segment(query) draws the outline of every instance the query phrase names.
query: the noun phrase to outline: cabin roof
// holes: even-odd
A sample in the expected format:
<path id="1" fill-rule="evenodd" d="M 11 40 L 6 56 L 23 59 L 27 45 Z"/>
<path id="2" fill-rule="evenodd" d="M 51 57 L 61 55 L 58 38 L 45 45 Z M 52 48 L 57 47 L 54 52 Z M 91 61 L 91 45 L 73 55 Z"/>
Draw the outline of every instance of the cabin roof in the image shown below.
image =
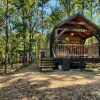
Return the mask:
<path id="1" fill-rule="evenodd" d="M 87 18 L 81 13 L 76 13 L 78 14 L 75 14 L 61 22 L 55 25 L 52 32 L 50 36 L 50 38 L 54 38 L 55 30 L 55 29 L 60 28 L 64 28 L 68 27 L 66 28 L 73 27 L 74 27 L 78 29 L 82 29 L 91 30 L 91 32 L 87 32 L 83 34 L 85 35 L 81 35 L 84 33 L 78 32 L 77 33 L 78 35 L 84 39 L 88 38 L 92 36 L 94 36 L 98 39 L 100 39 L 100 36 L 99 38 L 100 35 L 98 36 L 97 34 L 100 34 L 100 29 L 99 27 L 90 20 Z M 95 32 L 92 32 L 93 31 Z"/>

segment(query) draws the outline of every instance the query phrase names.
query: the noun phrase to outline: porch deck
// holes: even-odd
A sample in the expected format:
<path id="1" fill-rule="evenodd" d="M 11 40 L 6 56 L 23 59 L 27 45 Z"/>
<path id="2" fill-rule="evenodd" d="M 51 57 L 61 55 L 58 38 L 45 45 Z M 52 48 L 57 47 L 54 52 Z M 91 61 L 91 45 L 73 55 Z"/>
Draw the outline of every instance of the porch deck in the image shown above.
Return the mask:
<path id="1" fill-rule="evenodd" d="M 55 65 L 58 64 L 56 65 L 61 65 L 63 66 L 63 70 L 65 71 L 70 69 L 71 65 L 71 63 L 77 63 L 80 68 L 83 67 L 85 67 L 84 64 L 90 62 L 97 62 L 95 63 L 99 62 L 100 64 L 99 49 L 99 45 L 90 45 L 74 44 L 57 44 L 59 45 L 55 45 L 52 50 L 53 50 L 54 60 Z M 50 49 L 45 48 L 44 51 L 45 52 L 45 56 L 48 56 L 49 58 Z"/>

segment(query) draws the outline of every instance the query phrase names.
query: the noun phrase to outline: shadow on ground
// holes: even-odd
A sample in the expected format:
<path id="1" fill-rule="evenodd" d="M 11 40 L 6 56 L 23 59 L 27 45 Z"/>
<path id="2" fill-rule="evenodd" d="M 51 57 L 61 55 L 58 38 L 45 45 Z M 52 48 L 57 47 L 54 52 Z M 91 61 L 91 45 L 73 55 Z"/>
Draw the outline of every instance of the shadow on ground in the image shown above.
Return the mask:
<path id="1" fill-rule="evenodd" d="M 96 77 L 100 77 L 100 73 L 98 72 L 80 72 L 76 71 L 60 72 L 58 71 L 46 73 L 42 73 L 38 72 L 35 68 L 35 65 L 32 65 L 31 67 L 23 69 L 24 70 L 19 71 L 19 72 L 12 75 L 6 76 L 0 78 L 0 100 L 100 100 L 100 79 L 96 79 Z M 81 81 L 83 79 L 91 80 L 95 80 L 93 82 L 85 84 L 75 84 L 70 86 L 66 86 L 66 84 L 70 81 L 71 84 L 77 81 L 77 80 Z M 52 81 L 58 81 L 54 84 L 55 86 L 60 83 L 60 86 L 55 88 L 53 88 L 49 87 L 53 84 Z M 65 85 L 61 84 L 64 82 L 65 82 Z M 77 77 L 80 76 L 80 78 Z M 33 70 L 35 69 L 35 71 Z"/>

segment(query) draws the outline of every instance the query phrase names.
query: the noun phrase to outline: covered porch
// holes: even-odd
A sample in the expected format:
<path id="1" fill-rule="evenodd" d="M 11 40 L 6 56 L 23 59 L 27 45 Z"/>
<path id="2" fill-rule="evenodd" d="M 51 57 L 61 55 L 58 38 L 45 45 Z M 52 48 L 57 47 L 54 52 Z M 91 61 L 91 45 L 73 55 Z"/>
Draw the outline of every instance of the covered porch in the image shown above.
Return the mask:
<path id="1" fill-rule="evenodd" d="M 79 13 L 76 14 L 65 20 L 60 23 L 57 24 L 54 28 L 50 37 L 50 56 L 53 57 L 57 58 L 62 57 L 74 57 L 79 58 L 77 57 L 86 58 L 99 58 L 100 56 L 100 28 L 97 26 L 83 15 Z M 88 38 L 89 39 L 91 40 L 91 43 L 87 43 Z"/>

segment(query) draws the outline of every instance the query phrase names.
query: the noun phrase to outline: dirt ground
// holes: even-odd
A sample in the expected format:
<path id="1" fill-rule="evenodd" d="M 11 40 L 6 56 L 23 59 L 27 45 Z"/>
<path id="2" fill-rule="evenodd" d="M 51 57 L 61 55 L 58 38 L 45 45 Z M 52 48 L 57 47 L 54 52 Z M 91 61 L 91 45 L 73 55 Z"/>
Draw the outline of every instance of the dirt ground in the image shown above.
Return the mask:
<path id="1" fill-rule="evenodd" d="M 32 64 L 32 65 L 17 72 L 11 75 L 5 76 L 0 76 L 0 100 L 100 100 L 100 72 L 95 71 L 93 72 L 89 72 L 72 70 L 63 72 L 63 71 L 45 72 L 39 72 L 36 67 L 37 66 L 36 64 Z"/>

